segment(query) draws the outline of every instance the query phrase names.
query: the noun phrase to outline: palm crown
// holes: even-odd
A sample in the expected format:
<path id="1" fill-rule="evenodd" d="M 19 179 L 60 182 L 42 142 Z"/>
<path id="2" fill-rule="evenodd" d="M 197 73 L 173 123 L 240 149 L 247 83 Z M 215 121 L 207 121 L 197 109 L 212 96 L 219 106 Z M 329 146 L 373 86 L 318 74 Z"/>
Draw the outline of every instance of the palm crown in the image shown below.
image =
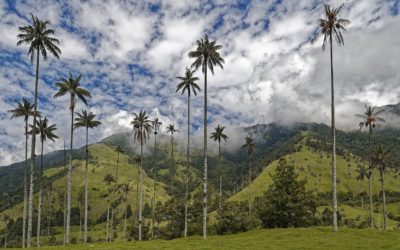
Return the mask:
<path id="1" fill-rule="evenodd" d="M 75 121 L 74 126 L 75 128 L 82 127 L 89 128 L 93 128 L 97 127 L 101 125 L 101 122 L 96 120 L 95 119 L 96 115 L 91 112 L 87 112 L 86 110 L 82 110 L 82 113 L 76 113 L 78 117 L 74 119 Z"/>
<path id="2" fill-rule="evenodd" d="M 152 127 L 153 125 L 154 134 L 157 134 L 157 131 L 160 129 L 158 128 L 162 125 L 162 121 L 161 123 L 158 118 L 155 118 L 152 122 L 151 120 Z"/>
<path id="3" fill-rule="evenodd" d="M 21 101 L 17 101 L 17 106 L 16 108 L 12 110 L 8 110 L 8 112 L 12 114 L 10 118 L 13 119 L 13 118 L 24 117 L 25 120 L 27 120 L 29 116 L 33 116 L 34 112 L 34 105 L 30 103 L 30 102 L 26 97 L 22 98 L 22 103 Z M 39 111 L 37 115 L 40 117 L 40 113 Z"/>
<path id="4" fill-rule="evenodd" d="M 371 173 L 371 171 L 367 171 L 369 170 L 363 165 L 359 165 L 356 169 L 357 174 L 356 179 L 360 181 L 363 181 L 365 178 L 366 176 L 369 180 Z"/>
<path id="5" fill-rule="evenodd" d="M 358 117 L 362 119 L 363 120 L 359 123 L 360 129 L 365 126 L 366 127 L 371 126 L 369 127 L 375 128 L 377 122 L 385 122 L 385 120 L 384 119 L 379 117 L 378 115 L 384 112 L 384 110 L 376 110 L 377 108 L 376 106 L 372 107 L 373 106 L 366 106 L 368 105 L 365 106 L 366 110 L 365 113 L 361 115 L 362 114 L 357 114 L 356 117 Z"/>
<path id="6" fill-rule="evenodd" d="M 194 51 L 189 52 L 188 56 L 191 58 L 196 58 L 192 65 L 190 66 L 196 70 L 201 66 L 203 74 L 208 66 L 212 74 L 214 74 L 214 66 L 218 65 L 223 68 L 224 59 L 219 55 L 221 54 L 217 51 L 222 48 L 222 45 L 216 45 L 216 41 L 209 41 L 207 34 L 206 33 L 204 37 L 196 41 L 197 49 Z"/>
<path id="7" fill-rule="evenodd" d="M 371 158 L 372 162 L 372 166 L 375 167 L 379 168 L 379 170 L 383 172 L 386 170 L 388 163 L 390 159 L 390 155 L 391 147 L 387 148 L 386 150 L 379 144 L 377 149 L 373 154 Z"/>
<path id="8" fill-rule="evenodd" d="M 215 141 L 221 142 L 221 138 L 222 139 L 226 142 L 228 138 L 228 136 L 223 133 L 223 132 L 225 128 L 226 127 L 222 126 L 218 125 L 215 129 L 214 133 L 213 131 L 210 137 L 212 139 Z"/>
<path id="9" fill-rule="evenodd" d="M 110 185 L 111 183 L 115 182 L 115 180 L 114 176 L 113 176 L 110 174 L 106 174 L 103 179 L 103 181 L 106 185 Z"/>
<path id="10" fill-rule="evenodd" d="M 343 4 L 336 8 L 332 8 L 327 4 L 325 4 L 325 18 L 319 20 L 320 24 L 319 25 L 319 30 L 311 41 L 313 44 L 322 34 L 324 37 L 322 48 L 325 49 L 326 43 L 332 39 L 332 36 L 334 36 L 336 41 L 337 41 L 338 45 L 344 45 L 344 41 L 342 31 L 346 31 L 345 26 L 350 25 L 350 21 L 346 19 L 339 18 L 339 15 L 343 7 Z"/>
<path id="11" fill-rule="evenodd" d="M 145 143 L 147 138 L 149 137 L 152 130 L 152 126 L 151 121 L 146 113 L 146 111 L 141 110 L 138 114 L 134 112 L 134 118 L 131 124 L 134 128 L 134 141 L 138 141 L 141 143 Z"/>
<path id="12" fill-rule="evenodd" d="M 190 97 L 192 92 L 196 97 L 197 93 L 196 91 L 200 91 L 200 87 L 195 83 L 200 79 L 197 77 L 193 76 L 194 72 L 195 71 L 192 71 L 188 68 L 186 68 L 185 76 L 181 77 L 177 77 L 181 82 L 177 85 L 176 92 L 180 91 L 181 89 L 182 93 L 181 91 L 182 96 L 187 90 L 188 96 L 189 97 Z"/>
<path id="13" fill-rule="evenodd" d="M 115 147 L 114 150 L 115 152 L 120 153 L 124 153 L 124 151 L 120 145 L 119 145 Z"/>
<path id="14" fill-rule="evenodd" d="M 88 97 L 92 97 L 89 91 L 81 87 L 80 81 L 82 76 L 80 74 L 78 77 L 74 78 L 74 76 L 70 73 L 68 78 L 62 78 L 61 77 L 60 82 L 55 83 L 59 90 L 54 96 L 54 98 L 60 97 L 65 95 L 66 93 L 70 93 L 70 94 L 72 98 L 70 109 L 72 110 L 74 109 L 76 100 L 75 99 L 76 97 L 80 99 L 87 106 L 87 102 L 86 98 Z"/>
<path id="15" fill-rule="evenodd" d="M 173 133 L 178 132 L 177 128 L 176 130 L 174 124 L 169 124 L 167 127 L 167 133 L 175 134 Z"/>
<path id="16" fill-rule="evenodd" d="M 57 129 L 55 124 L 49 126 L 47 117 L 45 117 L 42 119 L 40 118 L 36 123 L 36 132 L 37 130 L 40 135 L 40 138 L 43 142 L 47 140 L 48 139 L 54 142 L 56 140 L 54 139 L 60 138 L 53 132 Z M 32 125 L 29 126 L 32 128 Z M 30 134 L 32 132 L 31 130 Z"/>
<path id="17" fill-rule="evenodd" d="M 29 44 L 30 46 L 28 50 L 28 55 L 31 55 L 31 61 L 33 61 L 35 54 L 35 50 L 40 51 L 44 59 L 47 59 L 47 51 L 48 49 L 57 59 L 61 53 L 61 51 L 58 46 L 59 44 L 59 40 L 50 36 L 54 34 L 54 30 L 49 28 L 50 22 L 49 20 L 44 21 L 40 20 L 36 17 L 31 14 L 32 24 L 30 25 L 19 27 L 20 34 L 17 35 L 18 40 L 17 45 L 25 44 Z"/>
<path id="18" fill-rule="evenodd" d="M 255 140 L 253 136 L 251 135 L 249 135 L 245 137 L 245 143 L 246 144 L 242 145 L 242 147 L 243 148 L 247 147 L 248 151 L 248 155 L 251 155 L 255 146 Z"/>

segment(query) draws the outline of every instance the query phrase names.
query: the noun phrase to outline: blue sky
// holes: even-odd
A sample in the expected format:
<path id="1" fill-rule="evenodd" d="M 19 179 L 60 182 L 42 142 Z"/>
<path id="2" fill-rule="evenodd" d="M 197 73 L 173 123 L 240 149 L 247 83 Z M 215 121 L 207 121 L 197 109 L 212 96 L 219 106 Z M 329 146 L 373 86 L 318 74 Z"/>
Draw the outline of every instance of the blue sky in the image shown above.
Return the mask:
<path id="1" fill-rule="evenodd" d="M 187 53 L 195 48 L 195 41 L 205 33 L 224 48 L 220 51 L 225 59 L 224 70 L 216 69 L 215 75 L 209 77 L 210 128 L 220 123 L 228 127 L 234 135 L 235 128 L 260 123 L 277 122 L 287 124 L 299 121 L 307 122 L 311 121 L 328 123 L 330 118 L 329 95 L 329 54 L 321 50 L 321 40 L 312 45 L 308 42 L 316 29 L 323 12 L 322 1 L 222 1 L 158 0 L 142 1 L 57 1 L 47 0 L 25 1 L 0 1 L 0 166 L 23 159 L 23 121 L 19 119 L 10 120 L 6 111 L 13 108 L 16 100 L 25 97 L 32 99 L 35 65 L 30 63 L 26 46 L 16 47 L 18 27 L 30 22 L 29 13 L 50 21 L 61 44 L 62 55 L 59 61 L 53 58 L 41 62 L 39 108 L 52 122 L 57 124 L 59 136 L 69 142 L 69 121 L 68 98 L 52 99 L 56 89 L 53 83 L 70 72 L 83 75 L 82 84 L 91 91 L 93 96 L 87 108 L 97 114 L 103 125 L 100 129 L 91 132 L 91 143 L 112 134 L 129 130 L 133 112 L 143 109 L 149 112 L 151 117 L 159 116 L 164 124 L 175 123 L 181 131 L 186 131 L 186 98 L 175 92 L 177 82 L 176 77 L 184 74 L 185 69 L 193 61 L 187 57 Z M 400 74 L 398 69 L 400 64 L 399 0 L 371 1 L 344 1 L 343 17 L 352 20 L 345 37 L 345 47 L 334 46 L 335 62 L 338 127 L 350 130 L 357 122 L 353 114 L 362 112 L 364 103 L 382 105 L 400 102 Z M 203 92 L 193 99 L 193 137 L 198 138 L 202 132 Z M 63 140 L 46 145 L 46 152 L 63 147 Z M 75 147 L 81 146 L 84 141 L 83 131 L 77 129 Z M 203 86 L 202 74 L 196 73 L 200 78 L 199 86 Z M 327 1 L 336 6 L 343 1 Z M 86 107 L 78 104 L 77 112 Z"/>

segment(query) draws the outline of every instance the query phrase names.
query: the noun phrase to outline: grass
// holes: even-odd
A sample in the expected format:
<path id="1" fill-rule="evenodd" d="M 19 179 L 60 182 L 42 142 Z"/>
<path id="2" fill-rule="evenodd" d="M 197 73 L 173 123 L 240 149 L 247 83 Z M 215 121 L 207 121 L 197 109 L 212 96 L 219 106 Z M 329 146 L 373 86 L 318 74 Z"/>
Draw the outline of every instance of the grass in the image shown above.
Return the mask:
<path id="1" fill-rule="evenodd" d="M 333 233 L 330 227 L 316 227 L 314 228 L 266 229 L 253 231 L 234 235 L 218 236 L 211 236 L 205 241 L 199 236 L 195 236 L 171 240 L 160 240 L 136 242 L 100 243 L 94 243 L 65 246 L 43 247 L 40 249 L 47 250 L 67 250 L 72 249 L 76 250 L 91 249 L 101 250 L 122 249 L 216 249 L 250 249 L 254 250 L 259 249 L 356 249 L 397 249 L 400 244 L 400 232 L 394 231 L 390 231 L 386 232 L 368 229 L 359 229 L 339 228 L 339 232 Z"/>

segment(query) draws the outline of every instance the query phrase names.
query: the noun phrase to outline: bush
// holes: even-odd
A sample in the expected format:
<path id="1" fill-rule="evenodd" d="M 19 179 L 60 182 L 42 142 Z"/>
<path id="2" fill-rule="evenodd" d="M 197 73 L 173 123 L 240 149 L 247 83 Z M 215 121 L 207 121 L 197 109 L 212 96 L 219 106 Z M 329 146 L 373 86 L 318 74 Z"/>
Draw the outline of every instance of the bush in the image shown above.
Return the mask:
<path id="1" fill-rule="evenodd" d="M 232 234 L 236 233 L 245 232 L 254 229 L 261 224 L 258 218 L 253 214 L 250 218 L 249 214 L 248 203 L 242 202 L 243 203 L 235 202 L 228 202 L 223 205 L 221 213 L 218 214 L 218 221 L 216 225 L 216 230 L 217 234 Z"/>
<path id="2" fill-rule="evenodd" d="M 307 191 L 305 186 L 307 182 L 306 180 L 297 180 L 298 176 L 293 165 L 288 165 L 284 159 L 281 159 L 272 178 L 273 182 L 265 194 L 257 203 L 257 209 L 259 217 L 264 227 L 268 228 L 283 227 L 304 227 L 317 224 L 317 200 L 315 196 L 311 191 Z"/>

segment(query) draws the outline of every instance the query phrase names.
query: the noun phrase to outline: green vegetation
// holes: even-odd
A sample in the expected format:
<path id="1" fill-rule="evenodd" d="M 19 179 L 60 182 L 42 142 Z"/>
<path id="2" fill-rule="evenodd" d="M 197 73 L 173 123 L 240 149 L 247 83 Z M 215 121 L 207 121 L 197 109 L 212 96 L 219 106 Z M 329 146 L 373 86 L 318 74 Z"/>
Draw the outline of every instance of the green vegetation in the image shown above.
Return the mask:
<path id="1" fill-rule="evenodd" d="M 337 233 L 333 234 L 331 228 L 323 227 L 316 228 L 299 228 L 259 230 L 233 235 L 221 236 L 208 236 L 207 241 L 202 240 L 201 237 L 197 236 L 166 241 L 166 240 L 143 241 L 111 243 L 92 243 L 81 245 L 77 245 L 50 247 L 42 247 L 43 250 L 64 250 L 75 249 L 73 250 L 88 249 L 108 250 L 117 249 L 169 249 L 173 250 L 184 249 L 257 249 L 326 249 L 336 249 L 340 250 L 345 249 L 397 249 L 400 243 L 399 232 L 384 232 L 368 229 L 357 229 L 341 228 Z"/>

